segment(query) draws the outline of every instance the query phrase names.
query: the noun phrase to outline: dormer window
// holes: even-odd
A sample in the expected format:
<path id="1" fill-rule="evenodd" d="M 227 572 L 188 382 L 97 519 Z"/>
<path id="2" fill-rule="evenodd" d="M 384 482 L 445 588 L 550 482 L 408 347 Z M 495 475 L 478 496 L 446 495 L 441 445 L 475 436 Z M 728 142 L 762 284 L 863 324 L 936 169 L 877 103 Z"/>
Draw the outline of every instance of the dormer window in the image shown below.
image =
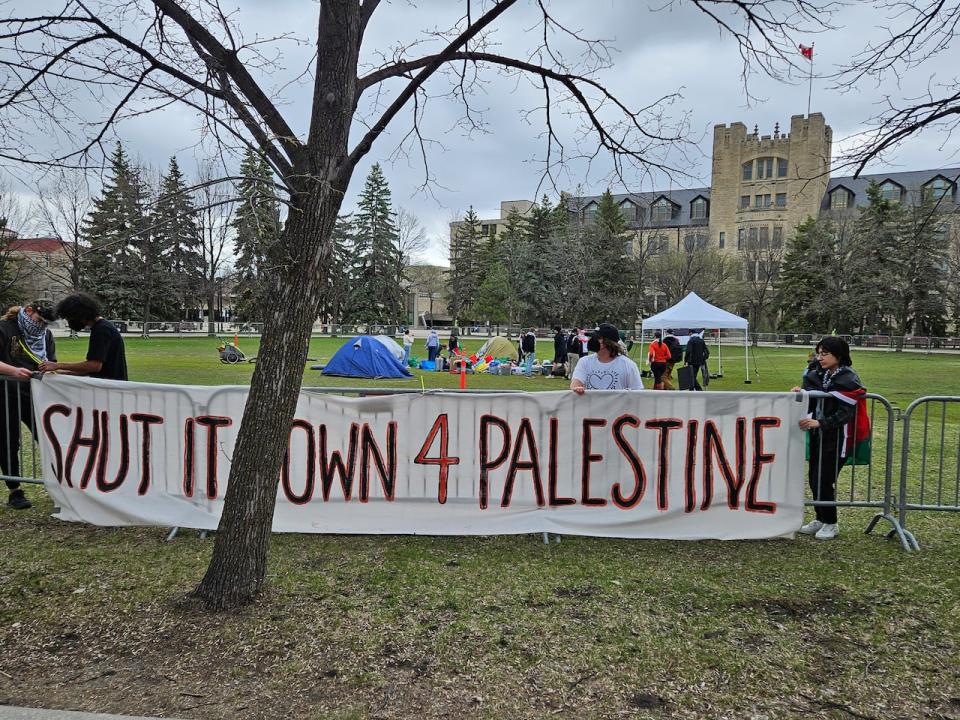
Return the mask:
<path id="1" fill-rule="evenodd" d="M 902 188 L 897 184 L 889 180 L 888 180 L 880 185 L 880 192 L 882 199 L 893 202 L 899 202 L 901 199 L 901 194 Z"/>
<path id="2" fill-rule="evenodd" d="M 850 205 L 850 194 L 848 190 L 841 186 L 831 191 L 830 198 L 830 209 L 847 209 Z"/>
<path id="3" fill-rule="evenodd" d="M 698 196 L 691 204 L 691 218 L 695 220 L 703 220 L 707 218 L 708 206 L 706 199 Z"/>
<path id="4" fill-rule="evenodd" d="M 633 202 L 629 200 L 625 200 L 620 203 L 620 211 L 622 216 L 625 220 L 630 222 L 639 220 L 639 207 Z"/>
<path id="5" fill-rule="evenodd" d="M 947 197 L 952 197 L 954 193 L 954 184 L 942 176 L 938 176 L 928 183 L 923 188 L 923 199 L 926 201 L 937 201 Z"/>
<path id="6" fill-rule="evenodd" d="M 652 205 L 652 219 L 658 222 L 667 221 L 673 218 L 673 208 L 671 203 L 664 198 L 661 198 Z"/>
<path id="7" fill-rule="evenodd" d="M 584 209 L 583 213 L 584 221 L 589 223 L 594 221 L 595 219 L 598 207 L 596 203 L 591 202 Z"/>

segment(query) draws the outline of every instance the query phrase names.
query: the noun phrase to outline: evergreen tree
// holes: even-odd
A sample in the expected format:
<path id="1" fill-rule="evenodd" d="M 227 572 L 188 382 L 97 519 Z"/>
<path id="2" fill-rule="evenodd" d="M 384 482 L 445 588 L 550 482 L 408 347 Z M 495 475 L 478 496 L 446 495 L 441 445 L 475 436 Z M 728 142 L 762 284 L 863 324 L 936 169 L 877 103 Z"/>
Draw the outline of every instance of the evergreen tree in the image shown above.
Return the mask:
<path id="1" fill-rule="evenodd" d="M 204 259 L 202 249 L 202 240 L 197 221 L 196 212 L 192 198 L 186 189 L 186 184 L 175 157 L 171 157 L 167 172 L 161 180 L 159 195 L 153 217 L 153 233 L 162 263 L 157 274 L 162 281 L 160 285 L 169 289 L 168 302 L 173 314 L 168 317 L 185 318 L 188 311 L 198 306 L 204 286 Z"/>
<path id="2" fill-rule="evenodd" d="M 484 279 L 478 291 L 477 298 L 474 308 L 477 315 L 492 323 L 502 323 L 511 321 L 511 315 L 513 290 L 507 270 L 501 261 L 495 261 L 487 270 Z"/>
<path id="3" fill-rule="evenodd" d="M 945 240 L 948 229 L 938 215 L 935 203 L 928 200 L 905 211 L 900 231 L 901 237 L 900 246 L 903 250 L 899 270 L 899 308 L 897 314 L 898 325 L 903 333 L 911 332 L 922 335 L 943 336 L 946 331 L 946 299 L 949 261 L 948 246 Z"/>
<path id="4" fill-rule="evenodd" d="M 529 265 L 527 257 L 532 252 L 526 241 L 524 229 L 525 224 L 523 216 L 514 207 L 508 213 L 504 227 L 497 241 L 498 261 L 504 269 L 509 292 L 502 294 L 504 305 L 503 309 L 508 323 L 519 323 L 525 310 L 525 305 L 516 290 L 520 281 L 523 269 Z M 489 294 L 501 281 L 497 278 L 486 291 L 488 296 L 484 301 L 490 301 Z"/>
<path id="5" fill-rule="evenodd" d="M 899 267 L 902 257 L 900 238 L 904 217 L 903 207 L 898 203 L 883 198 L 879 187 L 874 181 L 867 188 L 868 205 L 862 209 L 855 223 L 854 247 L 847 268 L 849 275 L 849 289 L 854 316 L 860 321 L 850 329 L 862 332 L 887 332 L 891 327 L 891 323 L 898 310 L 898 296 L 906 289 L 901 285 L 902 275 Z"/>
<path id="6" fill-rule="evenodd" d="M 470 320 L 482 278 L 481 258 L 484 254 L 484 245 L 492 241 L 483 239 L 480 221 L 472 205 L 463 220 L 459 224 L 451 240 L 450 257 L 450 270 L 448 275 L 449 303 L 450 314 L 459 322 Z"/>
<path id="7" fill-rule="evenodd" d="M 358 209 L 353 220 L 353 239 L 351 277 L 351 286 L 348 304 L 350 314 L 353 320 L 401 323 L 405 317 L 403 289 L 397 279 L 396 269 L 400 263 L 399 237 L 391 207 L 391 196 L 388 184 L 379 165 L 375 164 L 371 169 L 358 202 Z"/>
<path id="8" fill-rule="evenodd" d="M 281 231 L 279 206 L 273 186 L 273 175 L 267 163 L 251 150 L 247 150 L 240 167 L 241 180 L 237 189 L 240 199 L 231 224 L 235 231 L 236 277 L 237 282 L 236 315 L 244 320 L 261 321 L 266 317 L 270 299 L 268 295 L 269 277 L 268 254 L 277 242 Z"/>
<path id="9" fill-rule="evenodd" d="M 557 231 L 557 218 L 549 198 L 545 194 L 540 202 L 531 209 L 530 213 L 522 218 L 523 234 L 516 253 L 514 267 L 515 276 L 511 278 L 518 300 L 520 320 L 523 324 L 546 324 L 553 320 L 560 304 L 557 292 L 559 284 L 558 269 L 554 261 L 555 255 L 549 251 Z"/>
<path id="10" fill-rule="evenodd" d="M 87 270 L 84 280 L 84 288 L 101 299 L 105 314 L 115 317 L 133 317 L 142 314 L 142 290 L 139 281 L 142 277 L 143 264 L 138 250 L 150 241 L 143 236 L 148 226 L 145 207 L 146 197 L 140 173 L 132 168 L 121 144 L 117 143 L 110 162 L 111 166 L 101 196 L 93 201 L 93 208 L 82 226 L 82 236 L 90 248 Z"/>
<path id="11" fill-rule="evenodd" d="M 586 319 L 598 322 L 606 321 L 625 328 L 634 326 L 637 312 L 636 298 L 637 294 L 633 286 L 634 274 L 631 270 L 632 254 L 629 249 L 632 234 L 628 229 L 620 208 L 609 189 L 602 196 L 592 223 L 585 228 L 585 240 L 588 258 L 585 305 Z"/>
<path id="12" fill-rule="evenodd" d="M 331 280 L 324 292 L 318 308 L 318 316 L 322 319 L 333 322 L 339 322 L 345 318 L 351 285 L 351 266 L 353 239 L 353 229 L 350 216 L 339 216 L 331 237 L 331 245 L 328 276 Z"/>

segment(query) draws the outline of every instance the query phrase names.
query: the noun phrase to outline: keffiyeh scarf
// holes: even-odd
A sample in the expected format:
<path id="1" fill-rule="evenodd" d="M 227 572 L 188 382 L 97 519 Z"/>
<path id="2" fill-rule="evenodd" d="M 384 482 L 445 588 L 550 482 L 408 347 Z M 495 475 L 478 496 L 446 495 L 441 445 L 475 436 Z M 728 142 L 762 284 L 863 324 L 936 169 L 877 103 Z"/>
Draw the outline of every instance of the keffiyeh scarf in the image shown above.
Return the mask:
<path id="1" fill-rule="evenodd" d="M 25 346 L 38 362 L 43 361 L 47 359 L 46 348 L 46 324 L 34 321 L 26 312 L 22 306 L 18 314 L 18 325 L 21 332 L 21 336 Z"/>

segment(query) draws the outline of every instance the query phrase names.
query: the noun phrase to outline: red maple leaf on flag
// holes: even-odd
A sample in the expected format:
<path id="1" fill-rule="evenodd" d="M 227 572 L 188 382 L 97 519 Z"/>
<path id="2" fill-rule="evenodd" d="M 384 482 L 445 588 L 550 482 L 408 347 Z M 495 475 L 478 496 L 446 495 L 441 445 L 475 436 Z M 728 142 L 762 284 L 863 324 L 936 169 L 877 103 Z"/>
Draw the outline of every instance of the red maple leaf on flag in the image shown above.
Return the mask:
<path id="1" fill-rule="evenodd" d="M 799 47 L 800 52 L 803 57 L 811 61 L 812 61 L 813 57 L 813 48 L 811 45 L 810 47 L 800 44 Z"/>

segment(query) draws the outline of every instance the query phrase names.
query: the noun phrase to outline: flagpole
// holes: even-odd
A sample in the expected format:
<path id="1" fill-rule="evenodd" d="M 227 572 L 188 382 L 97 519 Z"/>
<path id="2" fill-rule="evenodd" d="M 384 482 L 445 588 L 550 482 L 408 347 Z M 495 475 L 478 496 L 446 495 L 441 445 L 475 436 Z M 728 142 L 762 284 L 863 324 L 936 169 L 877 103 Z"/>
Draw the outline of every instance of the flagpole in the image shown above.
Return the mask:
<path id="1" fill-rule="evenodd" d="M 815 43 L 812 43 L 810 49 L 810 55 L 809 59 L 810 65 L 809 79 L 808 96 L 808 100 L 807 117 L 809 118 L 811 110 L 812 89 L 813 69 L 813 60 Z"/>

